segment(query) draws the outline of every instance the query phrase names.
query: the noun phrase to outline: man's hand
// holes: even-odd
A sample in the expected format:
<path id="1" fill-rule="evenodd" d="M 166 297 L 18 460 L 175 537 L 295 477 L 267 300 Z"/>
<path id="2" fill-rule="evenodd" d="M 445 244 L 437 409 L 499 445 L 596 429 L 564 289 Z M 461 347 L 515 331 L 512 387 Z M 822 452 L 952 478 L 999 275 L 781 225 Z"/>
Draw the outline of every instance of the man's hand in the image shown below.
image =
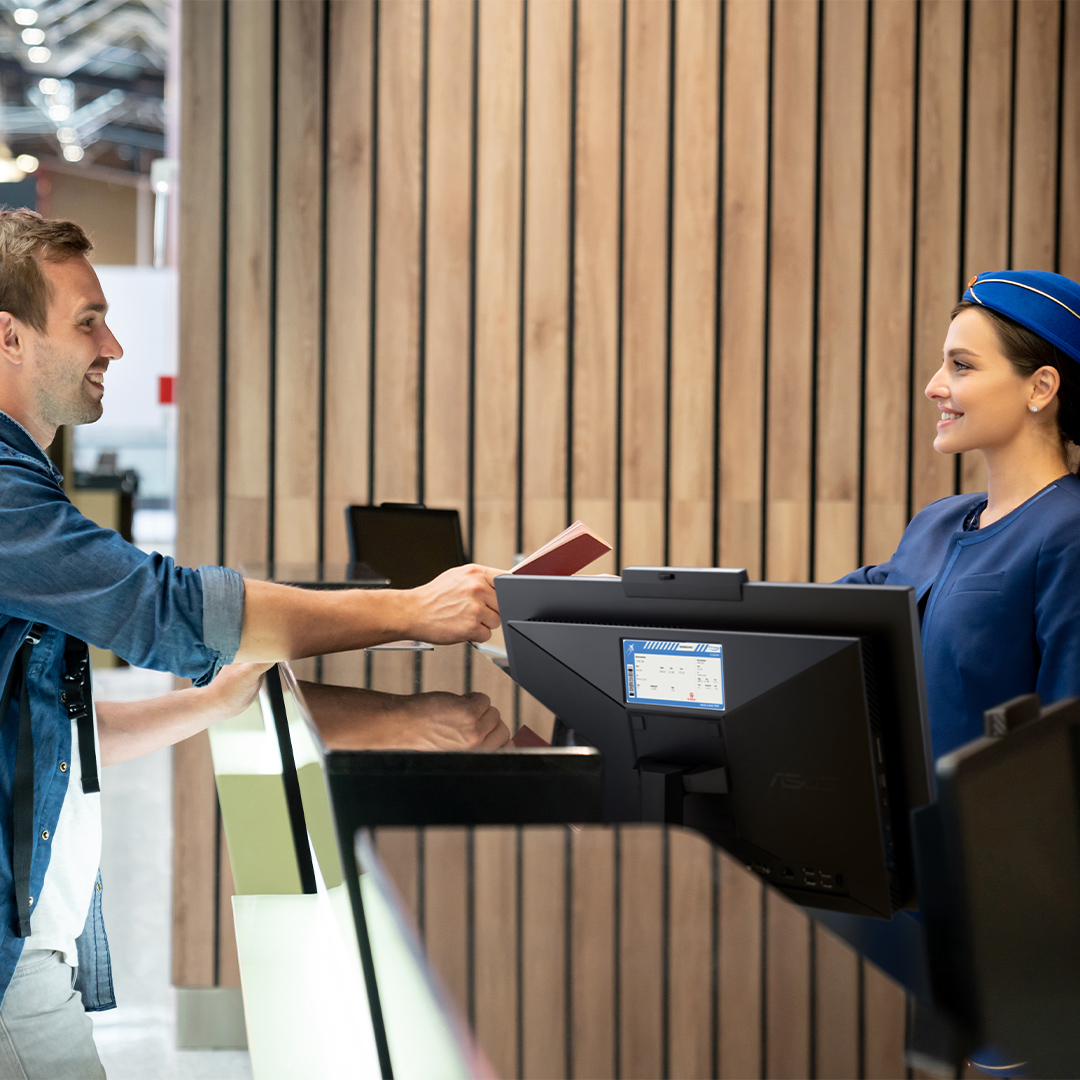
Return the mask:
<path id="1" fill-rule="evenodd" d="M 493 581 L 505 571 L 473 564 L 449 569 L 427 584 L 410 591 L 408 595 L 414 610 L 413 625 L 407 636 L 435 644 L 451 644 L 464 641 L 485 642 L 490 639 L 492 631 L 500 625 L 497 600 Z"/>
<path id="2" fill-rule="evenodd" d="M 270 663 L 235 663 L 222 668 L 210 684 L 197 691 L 202 697 L 203 707 L 210 719 L 211 724 L 234 717 L 243 712 L 257 697 L 263 674 L 271 667 Z"/>

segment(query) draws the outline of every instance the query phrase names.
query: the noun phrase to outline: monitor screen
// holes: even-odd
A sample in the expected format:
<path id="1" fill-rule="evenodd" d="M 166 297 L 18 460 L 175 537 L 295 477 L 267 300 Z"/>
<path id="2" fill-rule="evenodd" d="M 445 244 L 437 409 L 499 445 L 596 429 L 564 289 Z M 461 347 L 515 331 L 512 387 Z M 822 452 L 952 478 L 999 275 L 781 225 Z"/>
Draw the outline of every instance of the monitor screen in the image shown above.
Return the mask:
<path id="1" fill-rule="evenodd" d="M 353 505 L 346 509 L 352 560 L 365 564 L 388 578 L 392 588 L 411 588 L 424 584 L 448 569 L 466 562 L 457 510 L 421 507 Z"/>
<path id="2" fill-rule="evenodd" d="M 932 799 L 933 786 L 917 613 L 912 590 L 904 588 L 747 582 L 741 571 L 635 567 L 619 578 L 501 576 L 496 582 L 512 676 L 557 715 L 576 741 L 599 748 L 604 756 L 604 815 L 609 822 L 663 821 L 700 830 L 802 905 L 887 918 L 914 899 L 908 810 Z"/>

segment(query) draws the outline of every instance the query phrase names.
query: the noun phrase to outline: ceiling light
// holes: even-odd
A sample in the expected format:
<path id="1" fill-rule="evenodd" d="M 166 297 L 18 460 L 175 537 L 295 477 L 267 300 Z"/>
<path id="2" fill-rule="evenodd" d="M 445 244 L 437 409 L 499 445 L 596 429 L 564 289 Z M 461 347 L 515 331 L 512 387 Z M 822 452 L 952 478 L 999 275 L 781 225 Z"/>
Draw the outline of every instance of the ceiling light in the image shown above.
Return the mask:
<path id="1" fill-rule="evenodd" d="M 72 162 L 77 162 L 83 159 L 84 153 L 83 149 L 79 146 L 74 144 L 69 144 L 64 146 L 63 151 L 63 155 L 66 160 Z"/>
<path id="2" fill-rule="evenodd" d="M 16 9 L 13 13 L 14 21 L 21 26 L 31 26 L 37 22 L 38 14 L 36 10 L 24 7 Z"/>
<path id="3" fill-rule="evenodd" d="M 68 127 L 62 127 L 57 130 L 57 138 L 62 143 L 71 143 L 75 142 L 77 138 L 77 134 L 74 128 Z"/>
<path id="4" fill-rule="evenodd" d="M 51 50 L 43 46 L 35 46 L 28 49 L 28 58 L 32 63 L 39 64 L 47 62 L 51 57 Z"/>
<path id="5" fill-rule="evenodd" d="M 66 120 L 70 117 L 70 109 L 64 105 L 54 105 L 49 108 L 48 113 L 50 119 L 57 122 L 62 122 Z"/>
<path id="6" fill-rule="evenodd" d="M 39 161 L 35 156 L 28 154 L 21 154 L 15 160 L 18 167 L 25 173 L 33 173 L 39 168 Z"/>
<path id="7" fill-rule="evenodd" d="M 56 94 L 60 88 L 60 81 L 54 78 L 47 77 L 40 80 L 38 86 L 41 93 L 47 96 Z"/>
<path id="8" fill-rule="evenodd" d="M 41 45 L 45 39 L 45 35 L 44 31 L 38 28 L 28 28 L 23 30 L 21 36 L 24 43 L 31 46 Z"/>

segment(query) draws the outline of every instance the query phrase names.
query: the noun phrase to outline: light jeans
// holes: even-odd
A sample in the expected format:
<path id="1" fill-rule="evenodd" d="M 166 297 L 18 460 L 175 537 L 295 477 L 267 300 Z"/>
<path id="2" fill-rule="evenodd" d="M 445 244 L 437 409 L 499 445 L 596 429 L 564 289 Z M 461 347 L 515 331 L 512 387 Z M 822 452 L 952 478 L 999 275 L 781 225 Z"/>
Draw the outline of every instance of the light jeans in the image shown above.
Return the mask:
<path id="1" fill-rule="evenodd" d="M 99 1059 L 93 1037 L 92 1022 L 84 1010 L 80 994 L 72 988 L 74 970 L 64 962 L 60 953 L 49 950 L 24 950 L 0 1008 L 0 1080 L 103 1080 L 106 1075 Z"/>

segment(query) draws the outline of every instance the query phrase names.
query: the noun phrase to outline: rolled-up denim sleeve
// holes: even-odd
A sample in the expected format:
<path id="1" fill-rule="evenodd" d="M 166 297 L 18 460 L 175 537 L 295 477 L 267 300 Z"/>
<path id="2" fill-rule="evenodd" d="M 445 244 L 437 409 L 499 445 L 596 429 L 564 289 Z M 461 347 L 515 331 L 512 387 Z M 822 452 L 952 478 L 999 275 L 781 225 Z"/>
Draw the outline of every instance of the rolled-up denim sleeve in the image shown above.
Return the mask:
<path id="1" fill-rule="evenodd" d="M 202 685 L 235 656 L 239 641 L 243 602 L 243 582 L 235 572 L 213 567 L 196 570 L 177 566 L 170 557 L 141 551 L 114 531 L 100 527 L 82 515 L 65 496 L 46 466 L 20 454 L 0 454 L 0 610 L 8 616 L 40 622 L 115 653 L 135 666 L 169 671 Z"/>
<path id="2" fill-rule="evenodd" d="M 221 566 L 205 565 L 197 568 L 203 591 L 203 640 L 206 646 L 221 657 L 218 667 L 232 663 L 239 648 L 241 635 L 245 591 L 242 576 L 235 571 Z"/>

